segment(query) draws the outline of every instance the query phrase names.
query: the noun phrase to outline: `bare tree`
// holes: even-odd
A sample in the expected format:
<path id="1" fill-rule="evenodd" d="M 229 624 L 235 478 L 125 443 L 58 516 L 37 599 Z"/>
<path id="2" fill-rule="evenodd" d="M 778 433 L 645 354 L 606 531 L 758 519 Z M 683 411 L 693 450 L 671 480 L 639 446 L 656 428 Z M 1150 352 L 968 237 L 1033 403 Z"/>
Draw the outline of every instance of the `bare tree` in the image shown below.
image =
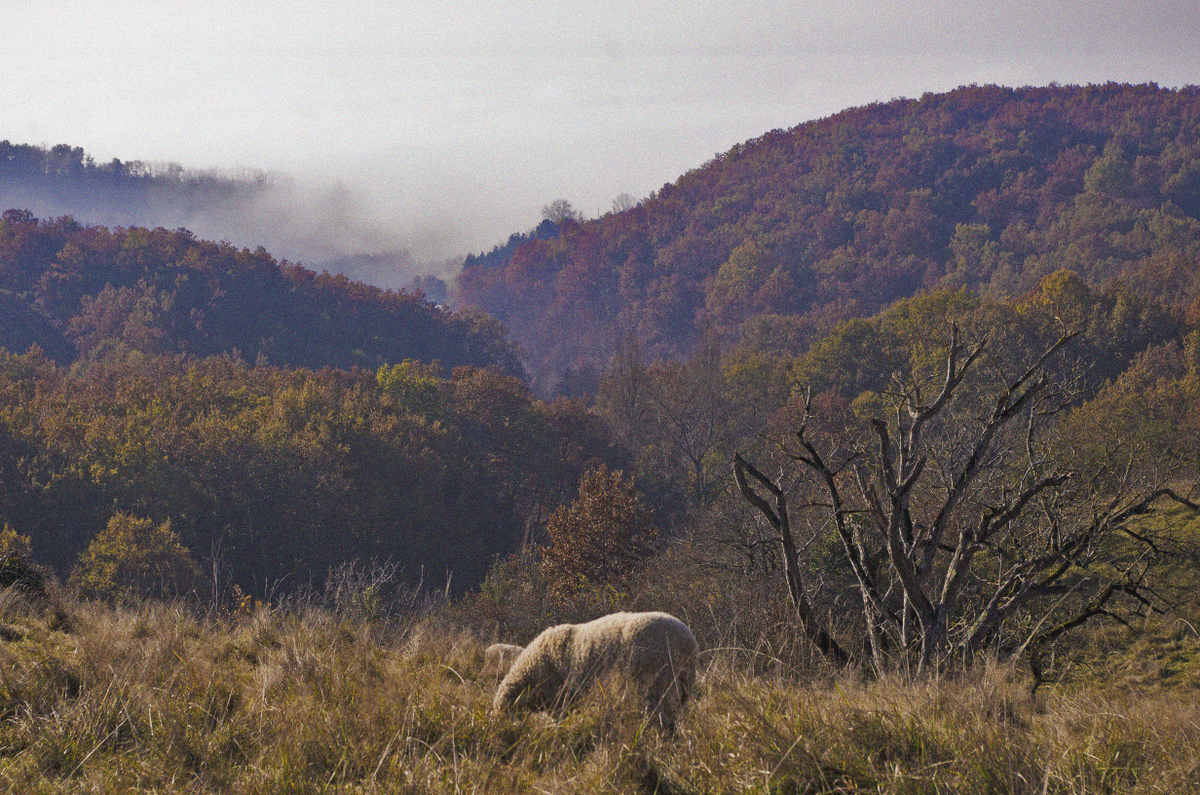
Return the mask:
<path id="1" fill-rule="evenodd" d="M 1006 375 L 986 340 L 967 345 L 954 326 L 940 374 L 926 379 L 899 376 L 885 397 L 891 417 L 870 419 L 870 433 L 834 444 L 809 429 L 814 416 L 811 395 L 792 441 L 781 446 L 786 458 L 798 464 L 805 498 L 796 510 L 815 513 L 832 526 L 861 597 L 867 661 L 877 671 L 898 667 L 914 673 L 929 672 L 955 659 L 968 662 L 986 648 L 1009 656 L 1048 642 L 1098 616 L 1123 617 L 1168 609 L 1172 600 L 1156 587 L 1155 572 L 1188 553 L 1169 523 L 1148 519 L 1173 503 L 1197 512 L 1200 507 L 1171 488 L 1174 473 L 1148 463 L 1151 452 L 1115 438 L 1104 463 L 1076 457 L 1060 433 L 1075 396 L 1068 368 L 1050 366 L 1074 335 L 1064 335 L 1022 372 Z M 769 479 L 739 455 L 733 460 L 739 491 L 778 532 L 785 558 L 789 589 L 804 629 L 832 662 L 845 665 L 853 657 L 824 639 L 804 590 L 788 519 L 782 478 Z"/>
<path id="2" fill-rule="evenodd" d="M 691 507 L 699 509 L 708 504 L 721 476 L 720 472 L 735 439 L 745 435 L 750 411 L 736 398 L 734 387 L 723 372 L 720 352 L 714 338 L 706 336 L 691 359 L 685 362 L 658 362 L 648 367 L 635 337 L 627 336 L 619 343 L 602 384 L 596 404 L 617 433 L 617 437 L 628 448 L 655 461 L 654 467 L 665 477 L 673 477 L 689 486 Z"/>
<path id="3" fill-rule="evenodd" d="M 809 601 L 790 524 L 786 495 L 782 488 L 761 473 L 742 458 L 740 454 L 735 454 L 735 476 L 739 488 L 748 501 L 757 508 L 777 532 L 783 552 L 788 593 L 803 632 L 825 656 L 838 665 L 847 665 L 853 658 L 833 639 L 828 630 L 819 620 Z M 762 497 L 748 481 L 747 473 L 772 496 L 771 503 Z"/>
<path id="4" fill-rule="evenodd" d="M 625 336 L 618 342 L 599 390 L 597 405 L 621 443 L 631 450 L 637 449 L 639 442 L 645 434 L 650 408 L 650 377 L 640 343 L 634 335 L 630 334 Z"/>
<path id="5" fill-rule="evenodd" d="M 637 206 L 639 202 L 637 198 L 626 192 L 617 195 L 613 200 L 611 206 L 612 213 L 618 213 L 627 211 Z"/>
<path id="6" fill-rule="evenodd" d="M 548 220 L 556 224 L 561 224 L 566 221 L 582 221 L 583 217 L 581 213 L 577 211 L 570 201 L 565 199 L 560 198 L 553 201 L 543 207 L 541 213 L 544 219 Z"/>
<path id="7" fill-rule="evenodd" d="M 709 501 L 722 468 L 720 464 L 735 439 L 740 436 L 747 411 L 736 399 L 731 385 L 722 370 L 720 352 L 714 337 L 706 336 L 689 362 L 662 364 L 653 369 L 649 392 L 656 430 L 672 456 L 687 472 L 691 484 L 693 508 L 700 509 Z M 723 448 L 726 452 L 718 458 L 713 454 Z"/>

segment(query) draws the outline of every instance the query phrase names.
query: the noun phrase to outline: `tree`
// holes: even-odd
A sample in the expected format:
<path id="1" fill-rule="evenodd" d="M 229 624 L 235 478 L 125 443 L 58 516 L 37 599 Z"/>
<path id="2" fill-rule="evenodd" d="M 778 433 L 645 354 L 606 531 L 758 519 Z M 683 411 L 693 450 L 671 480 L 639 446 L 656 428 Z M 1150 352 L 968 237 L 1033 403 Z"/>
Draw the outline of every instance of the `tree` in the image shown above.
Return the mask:
<path id="1" fill-rule="evenodd" d="M 738 388 L 727 375 L 717 341 L 710 334 L 688 362 L 659 362 L 647 367 L 638 341 L 630 335 L 624 338 L 611 359 L 597 398 L 597 408 L 613 429 L 616 437 L 638 458 L 637 477 L 644 487 L 648 481 L 671 485 L 671 491 L 690 492 L 687 499 L 692 508 L 700 509 L 708 504 L 716 491 L 721 469 L 735 439 L 745 435 L 752 412 L 747 409 L 748 400 L 738 400 Z M 654 499 L 656 507 L 661 511 L 665 500 Z"/>
<path id="2" fill-rule="evenodd" d="M 735 328 L 750 315 L 761 308 L 756 298 L 778 265 L 771 252 L 756 239 L 749 238 L 734 249 L 726 262 L 719 267 L 707 292 L 705 311 L 713 321 Z"/>
<path id="3" fill-rule="evenodd" d="M 140 519 L 128 514 L 118 513 L 111 518 L 106 528 L 97 535 L 81 555 L 69 581 L 87 595 L 114 598 L 149 595 L 172 596 L 189 592 L 199 580 L 200 570 L 190 553 L 170 526 L 170 520 L 156 526 L 150 519 Z"/>
<path id="4" fill-rule="evenodd" d="M 743 435 L 745 421 L 749 412 L 735 397 L 735 391 L 724 375 L 720 352 L 715 340 L 708 337 L 688 363 L 661 364 L 653 368 L 650 393 L 655 428 L 670 458 L 685 470 L 691 487 L 693 508 L 701 509 L 708 503 L 716 487 L 717 474 L 733 440 Z"/>
<path id="5" fill-rule="evenodd" d="M 597 406 L 620 442 L 630 450 L 636 450 L 644 438 L 650 413 L 650 378 L 640 343 L 634 335 L 630 334 L 621 339 L 614 352 L 602 381 L 597 399 Z"/>
<path id="6" fill-rule="evenodd" d="M 613 199 L 611 206 L 613 213 L 620 213 L 632 209 L 638 205 L 638 199 L 627 192 L 622 192 Z"/>
<path id="7" fill-rule="evenodd" d="M 840 432 L 837 440 L 824 439 L 810 398 L 791 443 L 781 446 L 785 459 L 798 465 L 798 485 L 805 499 L 799 506 L 811 523 L 832 526 L 861 601 L 867 663 L 878 672 L 897 667 L 915 673 L 934 671 L 954 659 L 968 662 L 988 648 L 1006 657 L 1039 648 L 1092 619 L 1166 610 L 1172 602 L 1156 589 L 1156 572 L 1188 555 L 1185 540 L 1160 515 L 1171 502 L 1199 512 L 1200 507 L 1168 486 L 1180 472 L 1164 468 L 1147 447 L 1110 437 L 1103 472 L 1072 452 L 1071 439 L 1061 434 L 1075 395 L 1068 370 L 1048 366 L 1075 335 L 1063 335 L 1022 372 L 1008 373 L 990 354 L 990 340 L 965 343 L 954 325 L 939 376 L 910 376 L 884 395 L 891 417 L 869 417 L 869 433 Z M 739 491 L 776 530 L 785 555 L 789 588 L 802 626 L 830 660 L 842 666 L 855 658 L 833 643 L 808 602 L 792 538 L 783 476 L 772 481 L 739 455 L 733 461 Z"/>
<path id="8" fill-rule="evenodd" d="M 443 393 L 442 384 L 436 366 L 422 364 L 411 359 L 407 359 L 402 362 L 391 366 L 381 365 L 376 372 L 376 381 L 382 391 L 393 398 L 405 412 L 421 416 L 431 420 L 439 419 L 442 414 Z"/>
<path id="9" fill-rule="evenodd" d="M 561 226 L 566 221 L 582 221 L 583 217 L 581 213 L 575 209 L 571 202 L 565 199 L 560 198 L 553 201 L 550 204 L 543 206 L 541 213 L 544 219 Z"/>
<path id="10" fill-rule="evenodd" d="M 740 454 L 734 454 L 735 478 L 739 489 L 746 499 L 761 512 L 778 534 L 784 558 L 786 581 L 789 595 L 804 633 L 825 656 L 838 665 L 846 665 L 853 659 L 834 639 L 821 623 L 809 601 L 803 575 L 800 568 L 796 544 L 791 529 L 786 494 L 783 488 L 762 474 L 745 460 Z M 748 481 L 747 473 L 773 497 L 773 505 L 763 498 Z"/>
<path id="11" fill-rule="evenodd" d="M 633 483 L 625 479 L 621 470 L 610 470 L 603 464 L 582 474 L 578 495 L 572 503 L 560 507 L 551 518 L 547 527 L 550 544 L 542 549 L 542 567 L 555 597 L 562 600 L 588 588 L 608 586 L 622 588 L 654 548 L 656 532 L 650 518 L 650 513 Z"/>

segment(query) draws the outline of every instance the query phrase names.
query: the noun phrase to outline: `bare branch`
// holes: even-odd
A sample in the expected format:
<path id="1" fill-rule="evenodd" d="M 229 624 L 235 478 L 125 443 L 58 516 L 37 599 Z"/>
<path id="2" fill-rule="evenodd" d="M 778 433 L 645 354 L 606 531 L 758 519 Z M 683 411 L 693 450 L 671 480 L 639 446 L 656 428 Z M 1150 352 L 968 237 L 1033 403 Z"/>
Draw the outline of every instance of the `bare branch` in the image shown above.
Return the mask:
<path id="1" fill-rule="evenodd" d="M 743 496 L 763 514 L 779 533 L 779 538 L 785 557 L 785 568 L 789 594 L 802 629 L 806 635 L 830 661 L 842 667 L 849 665 L 853 660 L 839 645 L 817 619 L 807 597 L 798 561 L 798 555 L 790 527 L 785 493 L 778 484 L 770 480 L 749 463 L 739 453 L 734 455 L 735 480 Z M 775 503 L 773 507 L 752 488 L 746 477 L 747 473 L 773 496 Z"/>
<path id="2" fill-rule="evenodd" d="M 1169 602 L 1153 591 L 1155 567 L 1184 558 L 1180 539 L 1140 519 L 1163 511 L 1165 499 L 1200 513 L 1191 495 L 1144 484 L 1146 451 L 1124 439 L 1096 439 L 1112 448 L 1093 468 L 1069 467 L 1061 450 L 1073 393 L 1047 365 L 1078 333 L 1064 333 L 1014 379 L 1000 371 L 992 397 L 979 401 L 971 379 L 988 349 L 988 340 L 967 344 L 953 324 L 940 372 L 924 381 L 895 377 L 887 419 L 871 419 L 873 439 L 864 446 L 828 450 L 808 435 L 813 407 L 811 392 L 805 396 L 804 419 L 785 453 L 810 476 L 815 495 L 807 497 L 806 507 L 820 511 L 832 522 L 862 598 L 867 637 L 878 669 L 880 640 L 897 641 L 894 649 L 919 671 L 991 644 L 1007 651 L 1047 642 L 1096 616 L 1138 614 L 1163 609 Z M 734 465 L 743 494 L 784 535 L 789 535 L 782 484 L 764 477 L 737 456 Z M 847 482 L 845 468 L 853 467 L 854 483 Z M 1014 634 L 1028 620 L 1035 628 Z"/>
<path id="3" fill-rule="evenodd" d="M 792 455 L 795 459 L 807 465 L 818 476 L 830 497 L 834 524 L 852 569 L 859 583 L 864 599 L 879 616 L 883 617 L 893 624 L 898 625 L 900 620 L 895 613 L 887 608 L 875 578 L 866 564 L 867 556 L 861 542 L 847 526 L 846 517 L 851 512 L 846 507 L 836 480 L 839 470 L 830 469 L 814 445 L 802 432 L 797 432 L 797 438 L 806 453 Z"/>

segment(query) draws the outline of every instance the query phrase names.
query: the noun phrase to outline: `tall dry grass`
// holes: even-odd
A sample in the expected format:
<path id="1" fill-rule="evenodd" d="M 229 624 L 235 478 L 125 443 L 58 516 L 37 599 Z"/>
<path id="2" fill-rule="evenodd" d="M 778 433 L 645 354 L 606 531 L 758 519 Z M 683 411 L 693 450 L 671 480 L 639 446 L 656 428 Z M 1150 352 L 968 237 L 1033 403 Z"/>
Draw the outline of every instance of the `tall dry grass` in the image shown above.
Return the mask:
<path id="1" fill-rule="evenodd" d="M 1147 793 L 1200 791 L 1200 709 L 1192 691 L 1152 692 L 1126 687 L 1045 687 L 1031 698 L 1027 684 L 1007 668 L 986 666 L 966 676 L 919 682 L 842 680 L 818 669 L 753 663 L 769 651 L 747 652 L 728 646 L 705 653 L 699 694 L 671 739 L 646 725 L 638 710 L 598 692 L 560 723 L 543 716 L 495 717 L 489 712 L 495 677 L 483 667 L 484 640 L 443 609 L 390 625 L 314 605 L 256 609 L 231 615 L 204 614 L 182 603 L 109 607 L 63 599 L 57 611 L 42 609 L 7 591 L 0 598 L 0 792 L 311 793 L 754 793 Z"/>

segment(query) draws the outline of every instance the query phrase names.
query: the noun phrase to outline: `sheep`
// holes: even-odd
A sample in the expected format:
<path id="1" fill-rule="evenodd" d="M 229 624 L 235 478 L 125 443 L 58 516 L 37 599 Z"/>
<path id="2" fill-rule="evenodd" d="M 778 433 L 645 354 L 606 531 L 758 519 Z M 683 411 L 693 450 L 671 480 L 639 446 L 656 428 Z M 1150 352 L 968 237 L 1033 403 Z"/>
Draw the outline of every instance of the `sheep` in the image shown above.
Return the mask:
<path id="1" fill-rule="evenodd" d="M 494 675 L 498 681 L 504 677 L 518 655 L 523 651 L 523 647 L 511 644 L 497 643 L 488 646 L 484 653 L 484 670 Z"/>
<path id="2" fill-rule="evenodd" d="M 694 687 L 698 645 L 690 629 L 677 618 L 662 612 L 629 613 L 622 612 L 608 615 L 587 623 L 558 625 L 544 630 L 517 657 L 498 687 L 493 704 L 494 712 L 546 710 L 560 716 L 598 679 L 612 675 L 618 683 L 630 686 L 648 711 L 668 733 L 673 733 L 678 716 Z"/>

